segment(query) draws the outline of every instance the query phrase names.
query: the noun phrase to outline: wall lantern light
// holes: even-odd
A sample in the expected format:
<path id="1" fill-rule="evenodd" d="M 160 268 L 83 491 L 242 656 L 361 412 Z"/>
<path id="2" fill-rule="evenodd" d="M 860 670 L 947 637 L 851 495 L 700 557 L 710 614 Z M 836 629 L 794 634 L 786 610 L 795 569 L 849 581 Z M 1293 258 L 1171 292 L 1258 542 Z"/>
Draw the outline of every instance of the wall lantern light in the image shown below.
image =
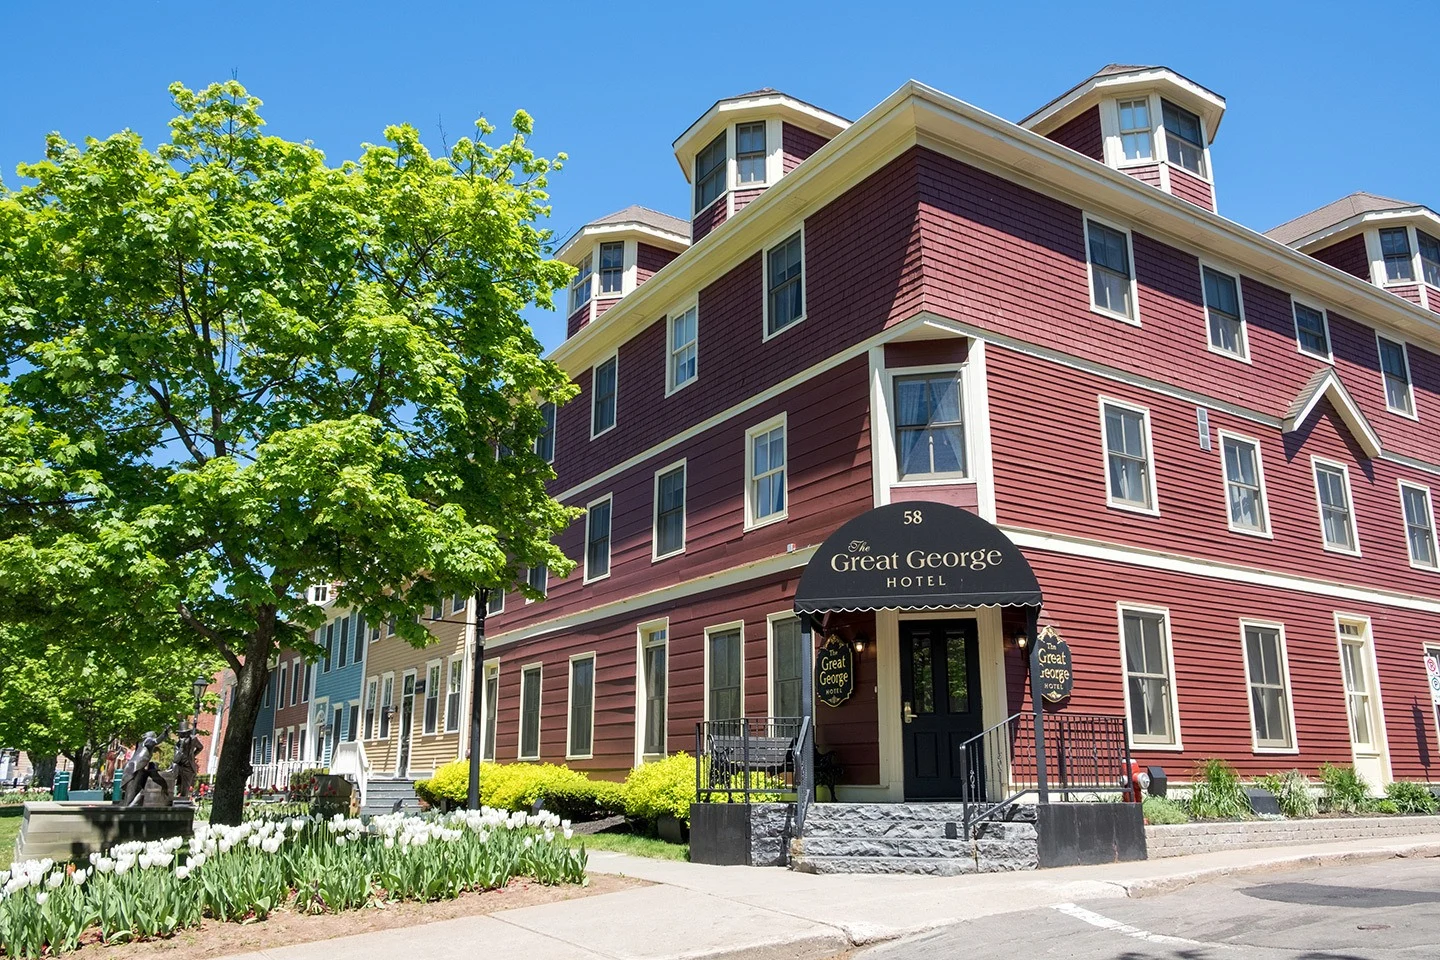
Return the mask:
<path id="1" fill-rule="evenodd" d="M 862 632 L 855 634 L 852 644 L 854 651 L 858 654 L 863 653 L 869 641 L 868 635 Z"/>
<path id="2" fill-rule="evenodd" d="M 1027 631 L 1021 630 L 1014 635 L 1013 640 L 1014 646 L 1022 652 L 1028 649 L 1030 641 L 1029 635 Z"/>

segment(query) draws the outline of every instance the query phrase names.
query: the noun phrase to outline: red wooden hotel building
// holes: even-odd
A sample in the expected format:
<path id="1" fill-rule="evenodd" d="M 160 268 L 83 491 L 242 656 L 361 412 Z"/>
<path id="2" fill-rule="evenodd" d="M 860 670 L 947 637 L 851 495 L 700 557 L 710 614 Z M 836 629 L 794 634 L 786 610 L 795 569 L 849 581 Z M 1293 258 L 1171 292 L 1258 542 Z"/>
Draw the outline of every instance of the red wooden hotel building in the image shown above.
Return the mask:
<path id="1" fill-rule="evenodd" d="M 768 88 L 715 103 L 673 144 L 694 195 L 690 222 L 635 206 L 582 227 L 557 254 L 580 269 L 569 295 L 568 339 L 552 354 L 581 387 L 540 446 L 555 468 L 554 496 L 587 512 L 560 541 L 579 566 L 565 579 L 532 573 L 545 601 L 493 597 L 488 618 L 484 752 L 500 761 L 547 760 L 616 778 L 651 757 L 694 748 L 697 721 L 799 714 L 802 652 L 794 589 L 817 546 L 846 521 L 891 502 L 939 502 L 977 513 L 1023 551 L 1045 595 L 1039 622 L 1055 626 L 1073 651 L 1074 691 L 1059 710 L 1127 717 L 1132 755 L 1183 782 L 1196 759 L 1223 756 L 1247 775 L 1352 762 L 1375 788 L 1393 778 L 1440 781 L 1440 743 L 1422 656 L 1440 641 L 1440 564 L 1431 491 L 1440 461 L 1440 215 L 1420 205 L 1357 192 L 1262 234 L 1220 216 L 1210 148 L 1226 108 L 1224 98 L 1165 67 L 1110 65 L 1016 124 L 912 81 L 853 122 Z M 816 630 L 862 643 L 853 695 L 839 707 L 815 706 L 815 738 L 842 766 L 840 800 L 895 801 L 938 792 L 917 782 L 911 721 L 928 716 L 953 741 L 1029 709 L 1022 609 L 991 606 L 964 610 L 875 610 L 833 616 Z"/>

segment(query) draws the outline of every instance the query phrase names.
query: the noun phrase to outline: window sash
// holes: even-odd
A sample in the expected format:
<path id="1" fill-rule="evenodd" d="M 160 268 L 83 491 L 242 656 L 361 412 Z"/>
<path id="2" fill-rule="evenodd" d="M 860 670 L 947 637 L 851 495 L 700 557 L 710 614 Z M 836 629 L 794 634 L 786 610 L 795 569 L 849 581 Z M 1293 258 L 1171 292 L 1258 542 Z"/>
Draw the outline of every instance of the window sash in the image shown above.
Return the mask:
<path id="1" fill-rule="evenodd" d="M 1440 288 L 1440 240 L 1425 232 L 1417 230 L 1417 237 L 1424 282 L 1430 286 Z"/>
<path id="2" fill-rule="evenodd" d="M 1175 742 L 1169 657 L 1165 642 L 1165 618 L 1163 614 L 1126 611 L 1123 615 L 1125 665 L 1130 701 L 1132 741 L 1139 743 L 1171 744 Z"/>
<path id="3" fill-rule="evenodd" d="M 541 667 L 522 668 L 521 687 L 521 714 L 519 754 L 522 759 L 534 759 L 539 757 L 540 724 Z"/>
<path id="4" fill-rule="evenodd" d="M 801 235 L 798 232 L 768 252 L 768 299 L 769 303 L 768 332 L 772 335 L 803 318 L 805 310 L 803 275 L 803 255 Z"/>
<path id="5" fill-rule="evenodd" d="M 486 613 L 487 617 L 497 615 L 503 613 L 504 609 L 505 591 L 501 588 L 491 587 L 487 596 Z"/>
<path id="6" fill-rule="evenodd" d="M 967 475 L 967 456 L 963 420 L 963 396 L 959 373 L 949 373 L 896 377 L 894 387 L 897 475 L 899 479 L 919 477 L 963 477 Z"/>
<path id="7" fill-rule="evenodd" d="M 535 441 L 534 452 L 548 463 L 553 463 L 555 458 L 556 405 L 547 401 L 539 406 L 542 423 L 541 430 Z"/>
<path id="8" fill-rule="evenodd" d="M 1411 563 L 1432 568 L 1437 566 L 1435 537 L 1432 522 L 1432 512 L 1429 493 L 1425 490 L 1417 487 L 1402 486 L 1402 504 L 1407 534 L 1407 542 Z"/>
<path id="9" fill-rule="evenodd" d="M 595 661 L 594 656 L 571 660 L 570 701 L 570 729 L 567 756 L 591 755 L 593 747 L 593 729 L 594 677 Z"/>
<path id="10" fill-rule="evenodd" d="M 375 731 L 378 689 L 377 681 L 371 680 L 367 682 L 364 721 L 364 736 L 367 740 L 375 738 Z"/>
<path id="11" fill-rule="evenodd" d="M 278 670 L 278 696 L 276 705 L 277 709 L 285 708 L 287 704 L 286 698 L 290 688 L 288 663 L 280 663 Z"/>
<path id="12" fill-rule="evenodd" d="M 1104 410 L 1110 500 L 1115 502 L 1149 509 L 1153 507 L 1150 458 L 1145 433 L 1145 416 L 1141 412 L 1106 404 Z"/>
<path id="13" fill-rule="evenodd" d="M 698 327 L 697 320 L 697 307 L 691 307 L 679 315 L 671 318 L 669 326 L 670 336 L 670 389 L 678 388 L 697 376 L 698 349 L 697 344 Z"/>
<path id="14" fill-rule="evenodd" d="M 1118 101 L 1119 129 L 1124 159 L 1133 161 L 1153 159 L 1152 125 L 1149 116 L 1149 103 L 1147 99 Z"/>
<path id="15" fill-rule="evenodd" d="M 437 730 L 438 721 L 441 671 L 440 666 L 436 664 L 429 667 L 427 671 L 423 723 L 423 733 L 428 734 L 434 734 Z"/>
<path id="16" fill-rule="evenodd" d="M 383 681 L 379 728 L 379 735 L 381 739 L 389 739 L 391 730 L 391 709 L 393 705 L 394 686 L 392 677 L 386 677 Z"/>
<path id="17" fill-rule="evenodd" d="M 743 673 L 741 632 L 739 628 L 735 628 L 711 633 L 707 639 L 710 650 L 709 667 L 708 717 L 709 721 L 736 719 L 743 717 Z"/>
<path id="18" fill-rule="evenodd" d="M 682 550 L 685 544 L 685 527 L 686 469 L 682 466 L 661 475 L 657 480 L 656 500 L 655 555 L 662 556 Z"/>
<path id="19" fill-rule="evenodd" d="M 660 755 L 666 752 L 667 711 L 668 705 L 667 630 L 662 629 L 652 631 L 647 635 L 643 651 L 645 711 L 645 726 L 642 749 L 644 755 Z"/>
<path id="20" fill-rule="evenodd" d="M 754 123 L 740 124 L 736 126 L 736 144 L 737 184 L 764 184 L 767 178 L 766 169 L 766 125 L 764 121 Z"/>
<path id="21" fill-rule="evenodd" d="M 485 736 L 482 748 L 482 758 L 494 761 L 496 754 L 496 725 L 498 714 L 498 671 L 492 670 L 486 671 L 484 692 L 485 700 Z"/>
<path id="22" fill-rule="evenodd" d="M 1288 749 L 1294 745 L 1290 727 L 1288 693 L 1284 669 L 1284 655 L 1280 631 L 1273 627 L 1246 625 L 1244 632 L 1252 712 L 1252 728 L 1257 746 Z"/>
<path id="23" fill-rule="evenodd" d="M 309 671 L 307 665 L 301 660 L 293 660 L 291 683 L 291 704 L 295 705 L 303 702 L 301 695 L 303 684 L 302 674 Z"/>
<path id="24" fill-rule="evenodd" d="M 1353 551 L 1356 547 L 1347 486 L 1343 470 L 1318 464 L 1315 469 L 1317 492 L 1321 508 L 1323 535 L 1327 545 Z"/>
<path id="25" fill-rule="evenodd" d="M 613 427 L 616 421 L 616 400 L 618 369 L 618 358 L 612 357 L 594 368 L 592 391 L 592 435 L 597 435 Z"/>
<path id="26" fill-rule="evenodd" d="M 577 275 L 572 281 L 570 287 L 570 307 L 568 312 L 572 315 L 589 302 L 592 293 L 593 259 L 593 254 L 587 254 L 577 269 Z"/>
<path id="27" fill-rule="evenodd" d="M 548 595 L 548 565 L 527 567 L 526 580 L 528 585 L 543 596 Z"/>
<path id="28" fill-rule="evenodd" d="M 801 713 L 801 660 L 803 653 L 799 618 L 787 617 L 772 622 L 771 677 L 772 703 L 772 715 L 776 717 L 799 717 Z"/>
<path id="29" fill-rule="evenodd" d="M 1342 672 L 1345 684 L 1352 742 L 1357 747 L 1374 748 L 1370 708 L 1370 694 L 1364 660 L 1364 640 L 1341 640 Z"/>
<path id="30" fill-rule="evenodd" d="M 463 684 L 463 662 L 458 659 L 452 659 L 449 663 L 448 685 L 445 718 L 445 731 L 453 732 L 459 729 L 461 704 L 461 688 Z"/>
<path id="31" fill-rule="evenodd" d="M 1092 220 L 1087 220 L 1088 238 L 1087 246 L 1092 278 L 1092 301 L 1094 306 L 1134 319 L 1134 306 L 1132 296 L 1132 273 L 1128 241 L 1124 233 Z"/>
<path id="32" fill-rule="evenodd" d="M 727 133 L 722 131 L 715 139 L 697 154 L 695 161 L 695 211 L 698 213 L 707 207 L 725 192 L 725 177 L 727 145 Z"/>
<path id="33" fill-rule="evenodd" d="M 1162 100 L 1162 119 L 1165 130 L 1168 160 L 1200 176 L 1204 177 L 1204 149 L 1201 122 L 1197 115 L 1166 100 Z"/>
<path id="34" fill-rule="evenodd" d="M 1209 325 L 1210 345 L 1219 350 L 1242 357 L 1245 352 L 1244 332 L 1237 279 L 1208 267 L 1203 269 L 1204 277 L 1204 293 Z"/>
<path id="35" fill-rule="evenodd" d="M 623 288 L 624 260 L 624 241 L 600 244 L 599 268 L 600 294 L 612 294 L 621 293 Z"/>
<path id="36" fill-rule="evenodd" d="M 1413 260 L 1407 227 L 1380 229 L 1379 237 L 1385 268 L 1387 282 L 1414 282 Z"/>
<path id="37" fill-rule="evenodd" d="M 1297 337 L 1300 347 L 1308 352 L 1323 357 L 1328 357 L 1330 353 L 1327 330 L 1323 312 L 1296 302 L 1294 309 Z"/>
<path id="38" fill-rule="evenodd" d="M 751 500 L 752 518 L 756 521 L 785 512 L 786 507 L 786 449 L 785 426 L 777 426 L 751 437 Z"/>
<path id="39" fill-rule="evenodd" d="M 1266 529 L 1265 508 L 1260 470 L 1258 444 L 1227 437 L 1222 442 L 1230 522 L 1232 526 L 1263 533 Z"/>
<path id="40" fill-rule="evenodd" d="M 1379 357 L 1385 386 L 1387 408 L 1408 414 L 1413 412 L 1413 400 L 1405 346 L 1401 343 L 1395 342 L 1383 337 L 1377 337 Z"/>
<path id="41" fill-rule="evenodd" d="M 587 540 L 585 578 L 594 579 L 609 573 L 610 561 L 611 502 L 607 501 L 590 506 L 587 524 Z"/>

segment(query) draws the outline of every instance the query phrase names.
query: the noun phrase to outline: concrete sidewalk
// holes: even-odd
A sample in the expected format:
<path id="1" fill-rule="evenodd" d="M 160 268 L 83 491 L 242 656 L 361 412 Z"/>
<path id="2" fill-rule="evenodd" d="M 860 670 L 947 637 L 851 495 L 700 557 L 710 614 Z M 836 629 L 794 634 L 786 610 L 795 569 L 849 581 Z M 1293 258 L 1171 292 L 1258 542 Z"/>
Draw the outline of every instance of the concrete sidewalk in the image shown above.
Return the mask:
<path id="1" fill-rule="evenodd" d="M 392 960 L 396 955 L 426 960 L 471 960 L 475 957 L 534 960 L 678 960 L 682 958 L 824 958 L 862 944 L 895 939 L 982 917 L 1062 903 L 1153 894 L 1226 875 L 1395 857 L 1440 857 L 1439 834 L 1384 841 L 1347 842 L 1233 851 L 1134 863 L 958 877 L 808 875 L 775 868 L 722 867 L 647 859 L 603 852 L 591 854 L 591 871 L 640 878 L 655 884 L 603 895 L 245 954 L 245 960 L 331 960 L 340 953 L 350 960 Z"/>

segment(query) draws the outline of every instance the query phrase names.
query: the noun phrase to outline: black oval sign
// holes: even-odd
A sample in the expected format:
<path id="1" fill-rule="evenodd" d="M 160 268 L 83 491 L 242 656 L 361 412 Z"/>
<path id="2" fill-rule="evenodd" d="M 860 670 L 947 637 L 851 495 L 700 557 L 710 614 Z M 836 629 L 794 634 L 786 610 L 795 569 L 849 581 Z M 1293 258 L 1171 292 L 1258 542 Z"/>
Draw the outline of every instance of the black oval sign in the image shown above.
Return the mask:
<path id="1" fill-rule="evenodd" d="M 816 695 L 819 701 L 831 707 L 837 707 L 850 698 L 853 692 L 855 675 L 854 658 L 851 646 L 839 637 L 832 636 L 819 648 L 815 673 Z"/>
<path id="2" fill-rule="evenodd" d="M 1039 632 L 1035 654 L 1038 661 L 1040 694 L 1044 701 L 1056 703 L 1069 697 L 1073 689 L 1073 664 L 1071 650 L 1052 625 L 1048 625 Z"/>

